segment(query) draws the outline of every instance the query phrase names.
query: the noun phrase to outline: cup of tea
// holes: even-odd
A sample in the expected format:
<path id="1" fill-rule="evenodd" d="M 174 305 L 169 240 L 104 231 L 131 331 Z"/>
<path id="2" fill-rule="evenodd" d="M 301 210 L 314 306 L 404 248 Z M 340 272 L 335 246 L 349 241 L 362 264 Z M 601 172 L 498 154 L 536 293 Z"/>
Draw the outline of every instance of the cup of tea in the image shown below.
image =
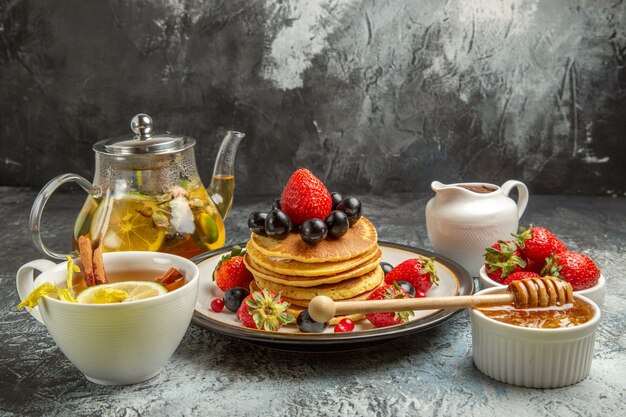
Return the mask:
<path id="1" fill-rule="evenodd" d="M 175 290 L 149 298 L 119 303 L 101 304 L 87 304 L 67 302 L 51 297 L 43 297 L 30 312 L 34 318 L 43 323 L 65 356 L 92 382 L 105 385 L 120 385 L 137 383 L 154 377 L 162 370 L 180 343 L 190 323 L 194 311 L 199 285 L 199 271 L 196 265 L 187 259 L 172 254 L 147 252 L 110 252 L 103 255 L 107 275 L 110 281 L 148 280 L 166 272 L 171 266 L 183 274 L 184 284 Z M 19 296 L 22 301 L 39 285 L 49 282 L 59 287 L 65 286 L 68 262 L 56 264 L 48 260 L 40 259 L 25 264 L 17 272 L 16 282 Z M 33 279 L 35 269 L 42 272 L 38 277 Z M 76 263 L 82 271 L 81 261 L 77 259 Z"/>

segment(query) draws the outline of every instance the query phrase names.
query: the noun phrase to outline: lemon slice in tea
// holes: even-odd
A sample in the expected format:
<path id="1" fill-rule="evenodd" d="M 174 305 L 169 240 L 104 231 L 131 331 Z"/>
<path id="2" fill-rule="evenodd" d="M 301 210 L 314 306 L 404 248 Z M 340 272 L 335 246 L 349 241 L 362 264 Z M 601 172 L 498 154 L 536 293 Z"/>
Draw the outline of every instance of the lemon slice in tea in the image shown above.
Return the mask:
<path id="1" fill-rule="evenodd" d="M 147 281 L 125 281 L 113 283 L 96 285 L 85 289 L 77 296 L 78 303 L 87 304 L 101 304 L 127 302 L 145 299 L 168 293 L 167 289 L 158 283 Z"/>
<path id="2" fill-rule="evenodd" d="M 127 194 L 120 198 L 116 198 L 109 201 L 103 200 L 95 214 L 91 226 L 90 235 L 95 239 L 102 233 L 104 251 L 126 251 L 130 250 L 141 251 L 157 251 L 163 243 L 166 233 L 164 228 L 158 227 L 154 224 L 151 216 L 160 209 L 154 201 L 144 196 L 137 194 Z"/>

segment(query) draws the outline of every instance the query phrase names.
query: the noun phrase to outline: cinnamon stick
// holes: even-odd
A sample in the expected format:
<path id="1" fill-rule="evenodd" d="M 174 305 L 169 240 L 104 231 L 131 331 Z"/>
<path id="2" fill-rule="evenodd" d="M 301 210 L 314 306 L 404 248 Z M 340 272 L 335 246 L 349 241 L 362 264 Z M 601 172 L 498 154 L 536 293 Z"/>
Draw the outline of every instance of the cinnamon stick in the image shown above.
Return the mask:
<path id="1" fill-rule="evenodd" d="M 98 244 L 93 253 L 93 267 L 94 279 L 96 284 L 100 284 L 109 283 L 105 272 L 104 266 L 102 244 L 101 238 Z"/>
<path id="2" fill-rule="evenodd" d="M 78 243 L 79 255 L 83 265 L 83 271 L 86 285 L 91 286 L 99 284 L 108 283 L 108 281 L 104 267 L 102 243 L 101 238 L 98 242 L 97 248 L 93 249 L 93 244 L 90 238 L 86 236 L 79 236 Z"/>
<path id="3" fill-rule="evenodd" d="M 168 285 L 176 281 L 184 276 L 179 270 L 173 267 L 171 267 L 160 277 L 154 281 L 164 286 Z"/>
<path id="4" fill-rule="evenodd" d="M 83 265 L 83 271 L 85 279 L 86 286 L 92 286 L 96 284 L 93 268 L 93 252 L 91 240 L 85 236 L 79 236 L 78 243 L 79 255 Z"/>

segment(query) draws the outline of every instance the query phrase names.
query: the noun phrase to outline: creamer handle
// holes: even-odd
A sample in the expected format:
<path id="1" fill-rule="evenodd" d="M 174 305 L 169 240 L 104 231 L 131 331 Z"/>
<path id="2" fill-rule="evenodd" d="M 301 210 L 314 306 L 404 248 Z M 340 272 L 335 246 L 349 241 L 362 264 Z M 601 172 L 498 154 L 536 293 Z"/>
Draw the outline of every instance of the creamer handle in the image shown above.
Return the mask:
<path id="1" fill-rule="evenodd" d="M 507 197 L 513 187 L 516 187 L 518 191 L 517 207 L 518 209 L 518 220 L 522 216 L 526 208 L 528 201 L 529 196 L 527 188 L 525 184 L 519 181 L 515 180 L 509 180 L 504 183 L 501 187 L 502 191 Z"/>
<path id="2" fill-rule="evenodd" d="M 34 275 L 32 271 L 37 270 L 42 272 L 55 266 L 56 264 L 49 260 L 43 259 L 39 259 L 27 263 L 20 267 L 16 276 L 16 285 L 20 301 L 23 301 L 34 289 Z M 37 306 L 29 311 L 32 316 L 40 322 L 43 323 L 42 317 Z"/>

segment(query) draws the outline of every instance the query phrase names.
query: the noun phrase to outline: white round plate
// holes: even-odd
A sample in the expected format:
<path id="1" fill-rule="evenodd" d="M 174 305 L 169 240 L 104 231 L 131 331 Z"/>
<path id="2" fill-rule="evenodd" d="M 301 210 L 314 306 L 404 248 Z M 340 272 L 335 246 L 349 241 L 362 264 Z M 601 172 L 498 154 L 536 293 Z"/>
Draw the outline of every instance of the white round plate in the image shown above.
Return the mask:
<path id="1" fill-rule="evenodd" d="M 212 311 L 210 305 L 211 299 L 222 298 L 223 293 L 212 280 L 213 271 L 223 254 L 230 252 L 232 246 L 195 257 L 193 261 L 197 263 L 200 270 L 200 288 L 193 320 L 194 324 L 222 334 L 281 348 L 301 350 L 333 350 L 359 347 L 415 332 L 425 330 L 440 324 L 456 314 L 459 310 L 437 310 L 417 311 L 408 323 L 384 328 L 376 328 L 365 319 L 356 323 L 354 331 L 347 333 L 334 333 L 334 327 L 330 327 L 323 333 L 303 333 L 294 325 L 284 326 L 278 333 L 246 328 L 237 319 L 236 314 L 225 309 L 219 313 Z M 435 258 L 435 265 L 440 281 L 439 286 L 434 286 L 427 293 L 428 297 L 468 295 L 473 292 L 473 280 L 468 272 L 459 265 L 432 252 L 403 245 L 379 241 L 383 261 L 395 266 L 408 259 L 421 255 Z M 243 248 L 246 244 L 240 244 Z"/>

